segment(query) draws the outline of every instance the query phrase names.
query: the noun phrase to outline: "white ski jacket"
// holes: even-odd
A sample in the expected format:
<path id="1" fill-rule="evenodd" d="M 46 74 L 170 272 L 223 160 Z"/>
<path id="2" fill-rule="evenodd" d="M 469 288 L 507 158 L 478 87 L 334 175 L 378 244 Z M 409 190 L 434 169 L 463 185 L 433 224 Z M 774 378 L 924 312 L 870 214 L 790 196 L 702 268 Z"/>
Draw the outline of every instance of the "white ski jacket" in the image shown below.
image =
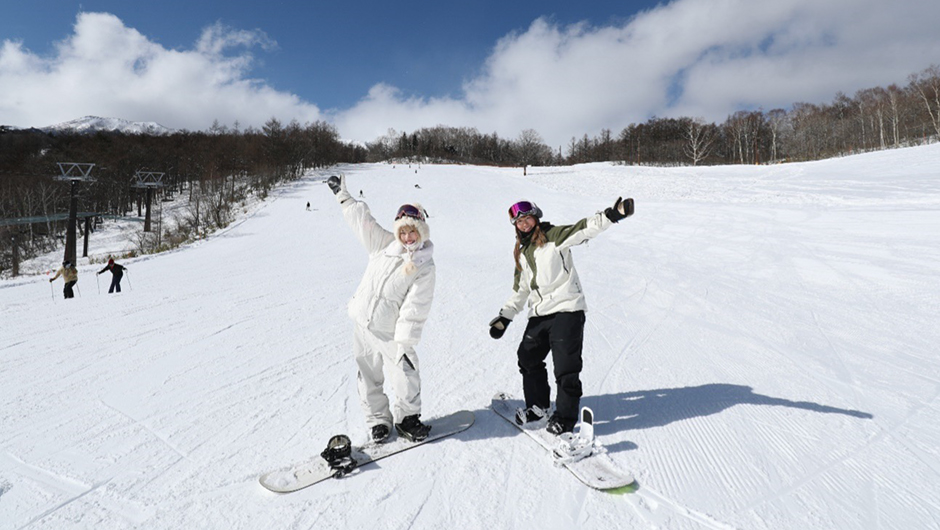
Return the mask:
<path id="1" fill-rule="evenodd" d="M 579 245 L 598 235 L 613 224 L 601 211 L 572 225 L 554 226 L 546 222 L 539 225 L 548 240 L 541 248 L 532 244 L 524 245 L 520 262 L 522 270 L 515 270 L 513 293 L 500 311 L 499 315 L 511 320 L 528 304 L 531 316 L 542 316 L 562 312 L 570 312 L 588 309 L 570 250 L 574 246 Z"/>
<path id="2" fill-rule="evenodd" d="M 372 215 L 367 204 L 348 197 L 341 205 L 345 219 L 369 254 L 368 265 L 356 292 L 348 304 L 348 315 L 356 322 L 383 340 L 397 342 L 400 352 L 412 349 L 419 341 L 432 304 L 435 281 L 435 266 L 433 260 L 433 243 L 424 240 L 416 251 L 409 253 L 392 233 L 379 225 Z M 409 258 L 418 268 L 411 274 L 407 274 L 403 269 Z"/>

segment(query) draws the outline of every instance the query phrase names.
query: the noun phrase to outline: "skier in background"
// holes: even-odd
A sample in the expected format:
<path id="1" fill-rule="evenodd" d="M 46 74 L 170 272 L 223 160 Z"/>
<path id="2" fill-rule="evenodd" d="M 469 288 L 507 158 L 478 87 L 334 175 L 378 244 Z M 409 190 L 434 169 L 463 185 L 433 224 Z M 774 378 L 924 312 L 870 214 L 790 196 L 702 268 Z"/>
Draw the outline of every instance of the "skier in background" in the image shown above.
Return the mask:
<path id="1" fill-rule="evenodd" d="M 97 272 L 97 276 L 109 270 L 112 274 L 112 281 L 108 293 L 110 294 L 114 292 L 121 293 L 121 288 L 120 284 L 126 267 L 116 263 L 112 258 L 109 258 L 107 265 L 102 270 Z"/>
<path id="2" fill-rule="evenodd" d="M 64 288 L 64 298 L 67 299 L 74 298 L 73 286 L 77 283 L 78 276 L 77 269 L 72 265 L 70 261 L 67 260 L 63 262 L 61 269 L 60 267 L 54 277 L 49 280 L 51 283 L 61 275 L 65 283 Z"/>
<path id="3" fill-rule="evenodd" d="M 381 227 L 374 218 L 365 202 L 355 200 L 346 189 L 344 176 L 331 176 L 327 182 L 341 206 L 344 218 L 368 252 L 369 258 L 365 273 L 348 307 L 348 313 L 355 323 L 353 348 L 358 369 L 358 387 L 361 405 L 372 440 L 377 443 L 387 441 L 393 423 L 399 435 L 415 442 L 428 438 L 430 427 L 420 421 L 421 401 L 419 366 L 415 348 L 419 341 L 432 304 L 435 281 L 435 266 L 432 258 L 433 250 L 425 215 L 420 205 L 405 204 L 399 209 L 391 232 Z M 383 388 L 386 369 L 395 395 L 394 416 L 389 408 L 389 399 Z M 392 418 L 399 418 L 396 425 Z"/>
<path id="4" fill-rule="evenodd" d="M 513 204 L 509 210 L 510 221 L 515 226 L 516 238 L 513 253 L 516 267 L 512 294 L 499 313 L 489 324 L 491 337 L 500 339 L 506 328 L 528 301 L 529 320 L 517 352 L 518 366 L 522 375 L 525 408 L 518 411 L 516 420 L 521 426 L 532 422 L 534 427 L 547 416 L 550 408 L 550 389 L 545 360 L 551 350 L 556 387 L 555 411 L 547 421 L 547 430 L 554 435 L 572 431 L 577 421 L 582 393 L 580 374 L 583 366 L 582 352 L 586 305 L 580 282 L 570 252 L 571 247 L 584 243 L 634 212 L 633 199 L 618 198 L 614 206 L 571 225 L 556 226 L 541 221 L 542 212 L 534 203 L 523 201 Z"/>

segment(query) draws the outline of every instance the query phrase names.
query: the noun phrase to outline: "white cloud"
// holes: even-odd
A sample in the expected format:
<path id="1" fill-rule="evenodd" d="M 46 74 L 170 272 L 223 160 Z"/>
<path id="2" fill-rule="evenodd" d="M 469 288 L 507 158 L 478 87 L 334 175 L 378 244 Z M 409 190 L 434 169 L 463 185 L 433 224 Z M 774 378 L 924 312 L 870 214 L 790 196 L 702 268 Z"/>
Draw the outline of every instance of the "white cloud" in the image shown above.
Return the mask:
<path id="1" fill-rule="evenodd" d="M 719 122 L 741 107 L 771 109 L 802 101 L 818 103 L 831 101 L 839 90 L 853 96 L 855 90 L 894 83 L 905 84 L 907 76 L 940 61 L 940 41 L 936 29 L 940 6 L 935 0 L 774 0 L 676 0 L 641 13 L 621 24 L 596 27 L 585 23 L 560 25 L 538 18 L 524 31 L 510 34 L 497 41 L 479 74 L 467 80 L 458 96 L 437 98 L 405 94 L 396 87 L 378 82 L 357 104 L 324 117 L 316 105 L 250 76 L 253 49 L 269 50 L 277 45 L 260 32 L 236 30 L 219 25 L 209 26 L 190 50 L 171 50 L 157 44 L 108 13 L 83 13 L 77 18 L 73 35 L 59 44 L 53 57 L 40 57 L 9 39 L 0 45 L 0 124 L 43 126 L 90 114 L 158 122 L 173 128 L 206 129 L 216 118 L 222 123 L 260 126 L 271 117 L 306 122 L 329 117 L 344 138 L 371 142 L 391 128 L 404 132 L 438 125 L 465 126 L 515 139 L 525 129 L 536 129 L 551 147 L 566 146 L 571 138 L 610 128 L 616 135 L 622 127 L 655 116 L 700 117 Z"/>
<path id="2" fill-rule="evenodd" d="M 719 122 L 741 107 L 771 109 L 802 101 L 829 102 L 839 90 L 851 95 L 857 90 L 894 83 L 905 84 L 906 77 L 940 60 L 940 43 L 935 24 L 940 18 L 940 4 L 934 0 L 900 0 L 894 3 L 871 0 L 778 0 L 767 2 L 749 0 L 678 0 L 637 15 L 620 26 L 593 27 L 586 24 L 560 26 L 539 18 L 526 31 L 506 36 L 497 43 L 480 76 L 466 82 L 461 96 L 451 99 L 425 99 L 404 97 L 392 87 L 378 85 L 358 105 L 333 117 L 344 136 L 370 141 L 390 127 L 406 131 L 439 124 L 476 127 L 482 132 L 497 132 L 504 137 L 515 137 L 525 128 L 537 129 L 550 146 L 566 145 L 572 136 L 595 135 L 604 127 L 617 132 L 631 122 L 642 122 L 653 116 L 700 117 Z"/>
<path id="3" fill-rule="evenodd" d="M 151 41 L 113 15 L 102 13 L 83 13 L 78 15 L 72 36 L 58 44 L 53 57 L 41 57 L 27 50 L 18 42 L 4 40 L 0 52 L 0 123 L 22 126 L 45 126 L 87 115 L 98 115 L 140 121 L 154 121 L 173 128 L 206 129 L 217 119 L 222 123 L 260 126 L 273 116 L 286 121 L 296 119 L 302 123 L 322 118 L 318 108 L 292 94 L 277 91 L 264 82 L 248 78 L 253 59 L 249 49 L 256 46 L 268 49 L 276 45 L 261 32 L 237 31 L 218 24 L 207 27 L 192 50 L 169 50 Z"/>

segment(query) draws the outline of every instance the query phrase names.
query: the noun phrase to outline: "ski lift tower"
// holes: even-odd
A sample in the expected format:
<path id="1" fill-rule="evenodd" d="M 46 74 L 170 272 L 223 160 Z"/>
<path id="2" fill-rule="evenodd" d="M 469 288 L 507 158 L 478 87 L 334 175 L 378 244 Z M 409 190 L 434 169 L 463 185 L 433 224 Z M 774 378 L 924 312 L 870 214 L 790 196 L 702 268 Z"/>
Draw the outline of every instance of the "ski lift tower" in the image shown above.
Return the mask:
<path id="1" fill-rule="evenodd" d="M 157 172 L 137 171 L 133 177 L 132 188 L 146 189 L 146 208 L 144 228 L 144 232 L 151 232 L 151 206 L 153 190 L 164 186 L 163 179 L 165 173 Z"/>
<path id="2" fill-rule="evenodd" d="M 90 182 L 95 180 L 89 175 L 95 164 L 91 163 L 82 163 L 66 162 L 57 164 L 60 170 L 61 175 L 55 177 L 56 180 L 65 181 L 70 181 L 70 203 L 64 260 L 69 261 L 74 265 L 76 264 L 76 257 L 77 251 L 76 238 L 78 203 L 78 186 L 80 182 Z"/>

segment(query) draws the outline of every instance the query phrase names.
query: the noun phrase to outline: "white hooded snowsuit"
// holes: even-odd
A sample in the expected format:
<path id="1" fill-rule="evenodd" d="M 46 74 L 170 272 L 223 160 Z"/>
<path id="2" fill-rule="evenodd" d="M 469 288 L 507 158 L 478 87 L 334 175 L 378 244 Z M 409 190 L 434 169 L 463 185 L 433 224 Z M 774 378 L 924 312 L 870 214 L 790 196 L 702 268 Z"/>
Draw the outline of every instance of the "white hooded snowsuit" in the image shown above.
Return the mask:
<path id="1" fill-rule="evenodd" d="M 361 404 L 369 429 L 381 423 L 391 428 L 393 421 L 392 412 L 397 421 L 421 411 L 420 381 L 418 359 L 414 349 L 419 341 L 432 304 L 435 279 L 435 266 L 432 258 L 433 244 L 427 238 L 426 224 L 421 231 L 422 238 L 417 249 L 408 251 L 393 233 L 381 227 L 375 220 L 366 204 L 342 193 L 336 197 L 341 203 L 344 217 L 370 256 L 363 278 L 348 305 L 348 314 L 355 323 L 354 352 L 359 371 L 358 385 Z M 389 400 L 383 389 L 386 364 L 395 396 L 394 411 L 389 410 Z"/>

